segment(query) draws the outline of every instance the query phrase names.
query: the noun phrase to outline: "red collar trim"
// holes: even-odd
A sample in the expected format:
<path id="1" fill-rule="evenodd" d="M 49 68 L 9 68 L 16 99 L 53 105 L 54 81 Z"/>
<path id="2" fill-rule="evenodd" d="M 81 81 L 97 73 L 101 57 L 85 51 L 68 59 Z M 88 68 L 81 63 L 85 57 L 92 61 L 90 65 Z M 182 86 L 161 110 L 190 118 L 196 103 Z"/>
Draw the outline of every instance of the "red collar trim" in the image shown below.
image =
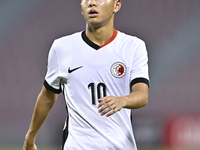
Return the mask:
<path id="1" fill-rule="evenodd" d="M 98 48 L 98 50 L 112 42 L 116 37 L 118 32 L 117 31 L 115 28 L 112 36 L 105 44 Z"/>

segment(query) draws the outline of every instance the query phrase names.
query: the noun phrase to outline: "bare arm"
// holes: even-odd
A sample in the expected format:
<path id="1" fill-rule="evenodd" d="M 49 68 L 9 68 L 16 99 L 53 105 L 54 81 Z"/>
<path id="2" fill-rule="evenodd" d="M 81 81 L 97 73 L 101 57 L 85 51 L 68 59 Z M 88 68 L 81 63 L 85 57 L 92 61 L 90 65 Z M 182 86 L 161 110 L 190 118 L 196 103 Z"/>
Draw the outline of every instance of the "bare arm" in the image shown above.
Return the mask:
<path id="1" fill-rule="evenodd" d="M 23 145 L 23 150 L 37 150 L 35 143 L 36 136 L 39 130 L 49 114 L 51 110 L 57 99 L 57 94 L 54 93 L 48 90 L 43 86 L 43 87 L 37 99 L 37 102 L 36 102 L 32 118 L 30 126 L 25 138 L 24 147 Z"/>
<path id="2" fill-rule="evenodd" d="M 99 111 L 100 114 L 101 112 L 101 115 L 105 115 L 105 113 L 107 117 L 119 111 L 123 108 L 133 109 L 137 109 L 145 106 L 148 102 L 149 89 L 147 85 L 144 83 L 138 83 L 132 86 L 132 93 L 126 96 L 118 97 L 110 96 L 104 97 L 100 99 L 99 100 L 100 104 L 98 105 Z"/>
<path id="3" fill-rule="evenodd" d="M 136 109 L 146 106 L 148 102 L 149 90 L 149 86 L 148 88 L 147 84 L 143 83 L 138 83 L 132 86 L 132 93 L 126 96 L 123 97 L 127 100 L 125 100 L 125 104 L 124 108 L 135 109 Z"/>

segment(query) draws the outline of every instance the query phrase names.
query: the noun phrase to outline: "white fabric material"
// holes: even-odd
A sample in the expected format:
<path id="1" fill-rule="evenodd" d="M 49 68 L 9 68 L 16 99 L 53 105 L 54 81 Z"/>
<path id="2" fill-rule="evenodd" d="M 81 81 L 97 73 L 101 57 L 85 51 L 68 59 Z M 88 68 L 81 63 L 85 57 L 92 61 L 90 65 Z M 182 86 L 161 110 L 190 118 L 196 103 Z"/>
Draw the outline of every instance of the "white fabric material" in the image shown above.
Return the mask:
<path id="1" fill-rule="evenodd" d="M 117 37 L 112 42 L 98 50 L 96 50 L 87 44 L 81 37 L 81 32 L 55 40 L 49 53 L 47 73 L 45 79 L 49 85 L 55 89 L 59 89 L 60 85 L 64 86 L 64 93 L 68 109 L 69 119 L 69 134 L 64 146 L 64 150 L 137 150 L 130 119 L 131 109 L 122 109 L 120 111 L 109 117 L 101 116 L 98 112 L 98 96 L 102 97 L 104 93 L 103 90 L 106 89 L 106 95 L 121 96 L 130 94 L 130 89 L 129 85 L 132 79 L 143 77 L 149 80 L 147 60 L 148 61 L 146 48 L 143 41 L 135 37 L 127 35 L 118 31 Z M 122 62 L 126 67 L 126 72 L 124 76 L 120 78 L 114 77 L 111 73 L 111 66 L 117 62 Z M 69 67 L 71 71 L 72 69 L 79 68 L 70 73 L 68 71 Z M 94 97 L 92 102 L 92 92 Z"/>

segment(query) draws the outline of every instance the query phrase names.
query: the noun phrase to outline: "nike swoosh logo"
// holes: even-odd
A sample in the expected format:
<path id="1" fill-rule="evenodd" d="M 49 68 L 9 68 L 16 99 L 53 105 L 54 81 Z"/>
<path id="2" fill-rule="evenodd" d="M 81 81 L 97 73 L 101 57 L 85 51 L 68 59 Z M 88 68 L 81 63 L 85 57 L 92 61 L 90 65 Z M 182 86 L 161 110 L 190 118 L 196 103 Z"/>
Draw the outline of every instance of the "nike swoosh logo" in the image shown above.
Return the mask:
<path id="1" fill-rule="evenodd" d="M 69 66 L 68 70 L 68 73 L 71 73 L 77 70 L 78 69 L 82 68 L 84 66 L 82 66 L 72 69 L 71 70 Z"/>

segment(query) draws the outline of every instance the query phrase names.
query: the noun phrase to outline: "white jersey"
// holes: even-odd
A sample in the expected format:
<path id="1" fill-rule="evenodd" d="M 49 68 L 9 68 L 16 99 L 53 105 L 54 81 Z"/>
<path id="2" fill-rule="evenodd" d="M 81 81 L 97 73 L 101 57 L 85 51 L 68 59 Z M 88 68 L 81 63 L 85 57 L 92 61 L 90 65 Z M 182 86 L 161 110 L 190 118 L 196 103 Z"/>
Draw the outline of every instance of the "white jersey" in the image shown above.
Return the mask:
<path id="1" fill-rule="evenodd" d="M 141 40 L 135 37 L 127 35 L 114 29 L 114 33 L 112 37 L 104 46 L 100 47 L 87 38 L 85 31 L 76 33 L 72 35 L 63 37 L 54 41 L 54 42 L 49 53 L 47 73 L 45 79 L 44 86 L 53 92 L 57 93 L 64 92 L 68 113 L 68 117 L 65 130 L 67 131 L 66 139 L 63 144 L 63 149 L 66 150 L 137 150 L 133 134 L 131 119 L 131 109 L 122 109 L 109 117 L 101 116 L 98 112 L 98 99 L 105 96 L 110 96 L 110 95 L 118 97 L 130 94 L 130 87 L 136 83 L 140 82 L 149 83 L 148 68 L 148 61 L 145 43 Z"/>

